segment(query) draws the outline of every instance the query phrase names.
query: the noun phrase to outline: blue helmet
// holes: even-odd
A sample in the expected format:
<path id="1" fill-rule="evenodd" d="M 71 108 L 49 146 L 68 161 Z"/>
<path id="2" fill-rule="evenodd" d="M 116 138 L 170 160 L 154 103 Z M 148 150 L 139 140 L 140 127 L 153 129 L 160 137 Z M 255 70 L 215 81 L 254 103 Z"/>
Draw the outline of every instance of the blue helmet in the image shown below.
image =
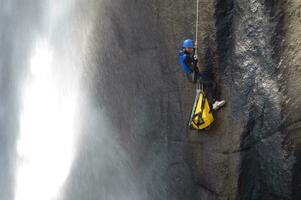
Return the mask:
<path id="1" fill-rule="evenodd" d="M 194 41 L 191 39 L 187 39 L 185 40 L 184 41 L 182 47 L 185 48 L 194 48 Z"/>

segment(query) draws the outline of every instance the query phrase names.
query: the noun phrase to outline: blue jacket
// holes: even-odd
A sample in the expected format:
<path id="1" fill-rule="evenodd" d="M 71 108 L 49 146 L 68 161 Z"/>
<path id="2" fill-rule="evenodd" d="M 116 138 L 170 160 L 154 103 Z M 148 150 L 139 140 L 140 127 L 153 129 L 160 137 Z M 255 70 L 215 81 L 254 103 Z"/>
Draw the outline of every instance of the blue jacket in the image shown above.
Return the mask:
<path id="1" fill-rule="evenodd" d="M 188 73 L 192 73 L 195 69 L 197 63 L 196 59 L 195 61 L 192 54 L 189 54 L 181 50 L 179 53 L 178 57 L 178 61 L 180 65 L 184 72 Z"/>

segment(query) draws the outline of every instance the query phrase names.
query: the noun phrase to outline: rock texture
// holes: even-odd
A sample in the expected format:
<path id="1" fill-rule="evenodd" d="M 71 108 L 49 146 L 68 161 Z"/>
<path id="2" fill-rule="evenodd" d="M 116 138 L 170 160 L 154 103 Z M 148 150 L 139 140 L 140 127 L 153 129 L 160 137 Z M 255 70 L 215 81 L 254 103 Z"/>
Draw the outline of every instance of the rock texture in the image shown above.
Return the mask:
<path id="1" fill-rule="evenodd" d="M 292 179 L 290 181 L 291 190 L 291 195 L 290 199 L 301 199 L 301 173 L 300 169 L 301 165 L 301 147 L 300 138 L 301 130 L 300 119 L 301 103 L 300 99 L 301 91 L 300 87 L 301 79 L 301 68 L 300 64 L 301 56 L 301 42 L 300 38 L 301 34 L 301 2 L 297 1 L 287 0 L 284 6 L 285 12 L 283 29 L 284 28 L 285 37 L 283 43 L 283 47 L 281 59 L 281 73 L 283 81 L 283 91 L 286 97 L 285 103 L 283 107 L 282 113 L 284 124 L 284 133 L 286 137 L 284 143 L 285 149 L 288 149 L 289 153 L 294 159 L 293 166 L 288 170 L 291 170 Z"/>
<path id="2" fill-rule="evenodd" d="M 143 199 L 245 199 L 249 200 L 300 199 L 300 107 L 300 10 L 300 1 L 252 0 L 231 0 L 201 1 L 200 34 L 200 55 L 202 59 L 201 67 L 211 68 L 220 86 L 221 96 L 227 100 L 228 105 L 216 114 L 216 122 L 210 131 L 202 132 L 191 132 L 185 127 L 194 95 L 194 86 L 186 81 L 177 64 L 177 50 L 184 38 L 193 37 L 195 14 L 195 4 L 187 1 L 160 1 L 152 0 L 147 2 L 118 0 L 113 2 L 104 1 L 105 15 L 100 14 L 94 40 L 100 43 L 93 54 L 98 58 L 96 67 L 95 86 L 98 94 L 97 98 L 112 120 L 118 122 L 115 126 L 119 133 L 120 142 L 131 159 L 130 164 L 134 171 Z M 102 24 L 102 17 L 110 19 Z"/>
<path id="3" fill-rule="evenodd" d="M 177 54 L 183 39 L 193 38 L 196 12 L 196 1 L 181 0 L 78 0 L 70 10 L 76 15 L 69 25 L 72 29 L 70 33 L 87 35 L 82 43 L 85 48 L 80 50 L 85 68 L 83 76 L 83 96 L 87 95 L 89 99 L 87 111 L 83 113 L 82 137 L 80 138 L 73 168 L 61 192 L 61 199 L 82 200 L 278 200 L 301 200 L 301 22 L 301 0 L 200 0 L 200 68 L 206 68 L 212 71 L 219 86 L 220 96 L 228 101 L 226 106 L 215 114 L 216 121 L 209 131 L 196 132 L 188 130 L 186 126 L 195 93 L 195 86 L 189 83 L 177 64 Z M 20 81 L 26 70 L 15 57 L 28 61 L 28 51 L 32 38 L 42 29 L 39 14 L 36 10 L 42 10 L 44 5 L 36 4 L 35 0 L 25 5 L 14 2 L 8 8 L 0 6 L 1 24 L 1 49 L 8 49 L 0 55 L 1 82 L 0 117 L 1 134 L 0 145 L 1 151 L 0 166 L 4 173 L 0 174 L 0 199 L 8 200 L 13 199 L 14 187 L 15 148 L 18 129 L 16 125 L 20 105 L 18 100 L 22 86 Z M 20 9 L 20 14 L 13 17 L 7 15 L 7 9 Z M 69 36 L 63 35 L 60 41 L 68 47 L 64 42 Z M 22 36 L 28 39 L 27 43 L 22 40 Z M 9 38 L 16 31 L 15 38 Z M 7 62 L 2 61 L 9 57 Z"/>

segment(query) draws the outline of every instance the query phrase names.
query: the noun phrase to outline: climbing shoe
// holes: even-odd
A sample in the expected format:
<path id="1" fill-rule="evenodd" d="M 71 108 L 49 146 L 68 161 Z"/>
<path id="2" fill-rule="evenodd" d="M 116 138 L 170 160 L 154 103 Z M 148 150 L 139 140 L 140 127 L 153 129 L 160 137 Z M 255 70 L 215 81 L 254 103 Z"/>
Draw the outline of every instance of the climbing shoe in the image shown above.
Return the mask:
<path id="1" fill-rule="evenodd" d="M 222 101 L 215 101 L 212 106 L 213 110 L 217 110 L 223 106 L 225 105 L 226 101 L 224 100 L 220 100 Z"/>

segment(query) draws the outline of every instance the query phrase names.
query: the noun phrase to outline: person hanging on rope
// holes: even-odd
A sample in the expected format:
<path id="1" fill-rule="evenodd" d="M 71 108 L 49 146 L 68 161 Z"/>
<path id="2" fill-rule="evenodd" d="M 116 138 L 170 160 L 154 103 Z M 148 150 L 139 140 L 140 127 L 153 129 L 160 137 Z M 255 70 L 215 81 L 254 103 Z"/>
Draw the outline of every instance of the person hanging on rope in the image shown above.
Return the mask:
<path id="1" fill-rule="evenodd" d="M 207 70 L 200 72 L 197 66 L 198 60 L 196 53 L 196 50 L 193 39 L 185 39 L 183 43 L 182 48 L 179 53 L 179 63 L 183 70 L 186 74 L 189 81 L 195 84 L 198 83 L 202 84 L 205 88 L 206 91 L 210 92 L 211 98 L 211 102 L 213 110 L 217 110 L 227 103 L 223 100 L 218 99 L 216 89 L 216 84 L 214 80 L 211 77 L 208 71 L 209 70 Z"/>

